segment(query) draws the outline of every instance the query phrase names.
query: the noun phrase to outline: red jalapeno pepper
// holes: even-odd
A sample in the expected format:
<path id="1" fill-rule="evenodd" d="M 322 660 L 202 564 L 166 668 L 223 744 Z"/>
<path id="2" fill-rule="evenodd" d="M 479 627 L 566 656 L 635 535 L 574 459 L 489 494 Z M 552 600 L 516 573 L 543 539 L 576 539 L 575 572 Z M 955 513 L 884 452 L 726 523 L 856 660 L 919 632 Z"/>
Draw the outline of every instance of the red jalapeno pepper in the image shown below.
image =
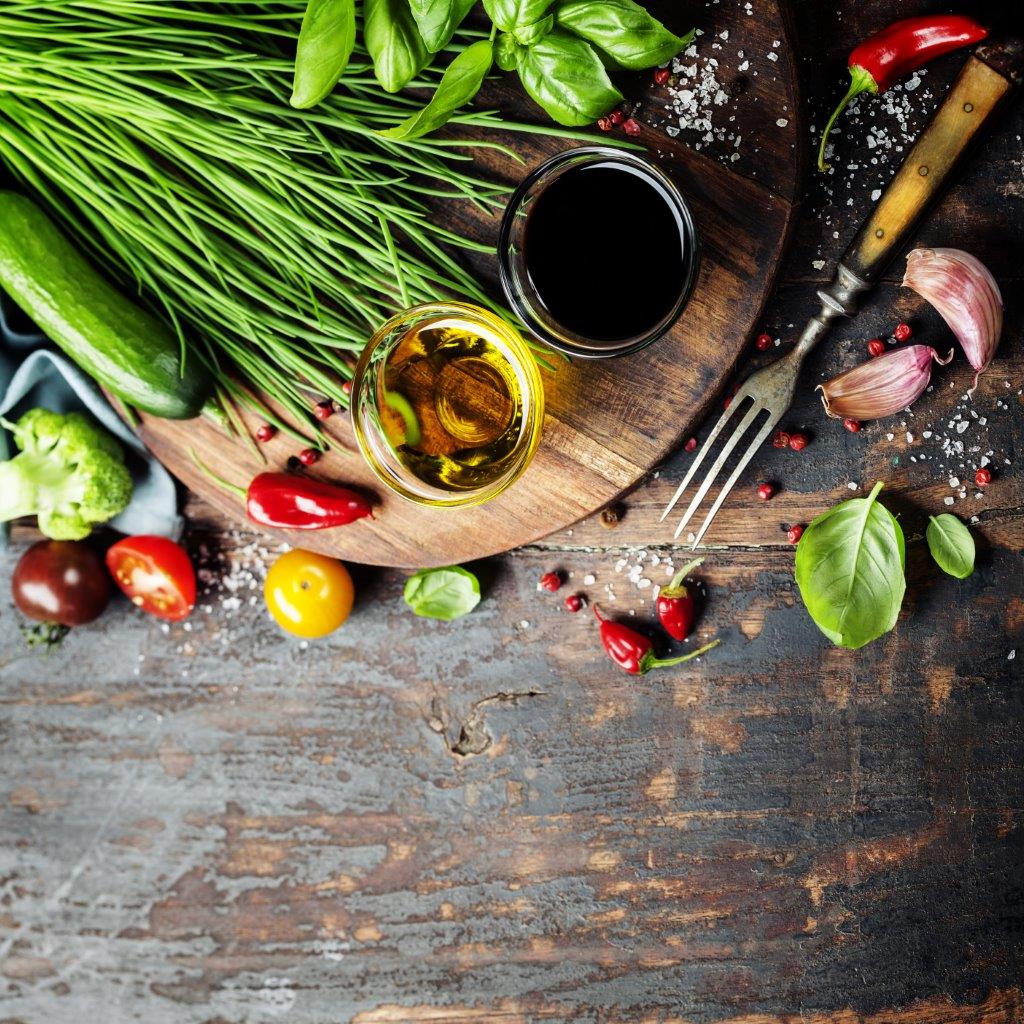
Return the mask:
<path id="1" fill-rule="evenodd" d="M 673 577 L 669 585 L 659 591 L 656 606 L 658 617 L 664 629 L 673 639 L 681 641 L 687 638 L 692 628 L 695 616 L 695 605 L 694 598 L 684 583 L 686 576 L 702 563 L 703 559 L 699 558 L 691 562 Z"/>
<path id="2" fill-rule="evenodd" d="M 609 658 L 628 673 L 638 675 L 644 674 L 652 669 L 670 667 L 693 659 L 705 653 L 719 644 L 721 640 L 717 639 L 702 647 L 679 657 L 667 659 L 659 659 L 654 656 L 651 640 L 642 634 L 620 623 L 604 619 L 601 614 L 599 608 L 595 606 L 595 614 L 600 622 L 600 634 L 602 645 Z"/>
<path id="3" fill-rule="evenodd" d="M 901 78 L 932 60 L 953 50 L 979 42 L 988 35 L 988 30 L 967 15 L 938 14 L 909 18 L 897 21 L 865 40 L 850 53 L 848 63 L 851 79 L 850 87 L 830 118 L 823 133 L 818 155 L 819 170 L 827 170 L 824 157 L 827 138 L 836 120 L 853 98 L 865 92 L 881 93 Z"/>
<path id="4" fill-rule="evenodd" d="M 193 452 L 192 457 L 202 471 L 219 485 L 244 499 L 249 519 L 258 525 L 275 528 L 302 530 L 317 530 L 345 525 L 363 517 L 372 516 L 372 507 L 365 496 L 349 488 L 283 472 L 263 472 L 254 477 L 247 489 L 234 485 L 213 473 Z"/>

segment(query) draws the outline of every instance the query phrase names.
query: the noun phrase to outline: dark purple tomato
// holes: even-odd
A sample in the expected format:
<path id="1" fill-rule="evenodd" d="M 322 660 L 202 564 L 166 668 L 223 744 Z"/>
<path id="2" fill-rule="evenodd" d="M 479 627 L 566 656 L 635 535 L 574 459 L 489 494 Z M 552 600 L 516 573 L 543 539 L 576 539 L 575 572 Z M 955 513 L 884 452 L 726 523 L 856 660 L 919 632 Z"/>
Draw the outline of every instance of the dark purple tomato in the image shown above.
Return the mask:
<path id="1" fill-rule="evenodd" d="M 22 556 L 15 569 L 12 580 L 12 595 L 19 610 L 30 619 L 72 627 L 91 622 L 101 614 L 108 603 L 111 591 L 111 583 L 102 559 L 85 542 L 44 540 L 32 545 Z"/>

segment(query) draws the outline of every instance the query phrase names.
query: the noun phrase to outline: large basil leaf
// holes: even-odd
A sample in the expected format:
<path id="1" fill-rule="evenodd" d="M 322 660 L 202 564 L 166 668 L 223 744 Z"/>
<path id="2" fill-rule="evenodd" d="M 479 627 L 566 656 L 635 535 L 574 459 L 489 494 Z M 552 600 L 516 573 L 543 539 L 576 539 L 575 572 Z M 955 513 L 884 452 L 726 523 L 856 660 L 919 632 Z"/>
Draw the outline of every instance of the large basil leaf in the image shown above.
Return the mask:
<path id="1" fill-rule="evenodd" d="M 480 588 L 478 579 L 467 570 L 456 566 L 442 568 L 422 570 L 409 577 L 404 588 L 404 600 L 417 615 L 451 621 L 473 610 L 480 601 Z"/>
<path id="2" fill-rule="evenodd" d="M 573 126 L 590 124 L 613 108 L 623 97 L 610 81 L 600 58 L 586 41 L 555 30 L 521 53 L 518 68 L 523 85 L 530 96 L 559 124 Z"/>
<path id="3" fill-rule="evenodd" d="M 512 33 L 518 28 L 522 29 L 542 19 L 551 5 L 552 0 L 483 0 L 486 12 L 499 30 Z"/>
<path id="4" fill-rule="evenodd" d="M 931 516 L 926 532 L 926 538 L 931 555 L 942 570 L 957 579 L 965 579 L 973 573 L 975 560 L 975 542 L 968 528 L 956 517 L 948 512 L 937 517 Z"/>
<path id="5" fill-rule="evenodd" d="M 492 65 L 493 53 L 491 40 L 480 40 L 467 48 L 455 58 L 446 70 L 433 96 L 426 106 L 395 127 L 379 132 L 383 136 L 401 140 L 418 138 L 434 130 L 447 122 L 453 113 L 475 96 Z"/>
<path id="6" fill-rule="evenodd" d="M 902 529 L 892 515 L 875 500 L 883 484 L 879 482 L 868 497 L 842 502 L 813 521 L 804 532 L 796 552 L 795 577 L 807 610 L 823 633 L 838 646 L 856 650 L 890 630 L 896 623 L 906 588 L 904 572 L 905 550 Z"/>
<path id="7" fill-rule="evenodd" d="M 476 0 L 410 0 L 410 7 L 420 35 L 428 51 L 437 52 L 447 45 L 456 29 L 465 18 Z"/>
<path id="8" fill-rule="evenodd" d="M 346 68 L 355 43 L 356 25 L 354 0 L 308 0 L 299 35 L 296 52 L 291 107 L 306 108 L 314 106 L 330 93 Z"/>
<path id="9" fill-rule="evenodd" d="M 375 76 L 386 92 L 397 92 L 411 81 L 429 62 L 430 56 L 421 38 L 407 0 L 364 0 L 364 42 L 374 64 Z"/>
<path id="10" fill-rule="evenodd" d="M 693 31 L 682 37 L 676 36 L 633 0 L 570 0 L 555 11 L 557 24 L 596 45 L 623 67 L 635 70 L 645 69 L 664 63 L 685 48 L 694 37 Z"/>
<path id="11" fill-rule="evenodd" d="M 542 38 L 552 31 L 554 24 L 554 16 L 550 14 L 540 20 L 524 26 L 518 26 L 513 31 L 513 35 L 517 42 L 524 46 L 530 46 L 535 44 Z"/>

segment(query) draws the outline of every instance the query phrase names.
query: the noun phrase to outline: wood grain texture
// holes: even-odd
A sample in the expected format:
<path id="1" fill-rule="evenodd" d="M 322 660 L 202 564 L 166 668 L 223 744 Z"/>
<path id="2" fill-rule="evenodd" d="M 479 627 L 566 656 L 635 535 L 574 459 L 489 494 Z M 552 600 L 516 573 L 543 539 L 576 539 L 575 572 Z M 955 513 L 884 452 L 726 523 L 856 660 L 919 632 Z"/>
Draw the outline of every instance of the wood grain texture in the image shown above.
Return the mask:
<path id="1" fill-rule="evenodd" d="M 739 356 L 769 294 L 790 228 L 798 181 L 800 131 L 794 67 L 785 18 L 776 0 L 761 0 L 758 19 L 748 17 L 740 4 L 717 9 L 704 19 L 715 32 L 700 44 L 710 53 L 722 31 L 730 36 L 731 67 L 723 50 L 717 78 L 727 86 L 740 77 L 748 84 L 733 113 L 751 151 L 759 152 L 758 175 L 690 148 L 649 126 L 641 140 L 681 187 L 693 210 L 702 246 L 701 272 L 688 307 L 670 334 L 639 354 L 613 360 L 575 361 L 545 374 L 546 416 L 541 447 L 523 478 L 502 495 L 477 509 L 422 509 L 390 492 L 373 477 L 357 450 L 347 415 L 334 417 L 325 427 L 336 444 L 312 471 L 316 477 L 360 484 L 380 496 L 378 515 L 353 527 L 310 534 L 305 542 L 311 548 L 364 563 L 414 567 L 448 564 L 493 554 L 535 540 L 598 509 L 664 458 L 702 415 Z M 206 420 L 176 422 L 144 416 L 143 438 L 173 473 L 226 514 L 244 517 L 241 502 L 203 476 L 189 452 L 242 486 L 264 467 L 241 441 L 230 442 L 218 426 Z M 494 177 L 516 184 L 534 166 L 567 146 L 558 136 L 509 135 L 502 140 L 523 157 L 522 166 L 495 152 L 482 161 Z M 494 244 L 499 220 L 450 203 L 437 212 L 467 236 Z M 515 86 L 499 85 L 481 100 L 533 120 L 537 112 Z M 662 121 L 665 89 L 639 87 L 644 106 L 637 116 L 646 126 Z M 265 448 L 273 464 L 282 466 L 297 449 L 295 441 L 282 434 Z M 495 258 L 474 261 L 478 276 L 497 292 Z M 629 301 L 630 283 L 624 280 L 621 296 L 594 296 L 594 302 Z M 738 72 L 738 52 L 750 53 L 745 74 Z M 629 215 L 627 211 L 595 210 L 595 216 Z M 665 4 L 671 21 L 681 17 L 677 9 Z"/>
<path id="2" fill-rule="evenodd" d="M 402 573 L 353 567 L 359 596 L 352 622 L 327 641 L 304 648 L 271 627 L 246 579 L 230 594 L 218 584 L 230 564 L 273 559 L 273 540 L 242 530 L 194 497 L 188 546 L 209 565 L 192 628 L 162 628 L 121 603 L 49 658 L 25 652 L 6 596 L 0 606 L 0 1022 L 78 1024 L 84 1019 L 155 1024 L 532 1024 L 536 1021 L 665 1024 L 1022 1024 L 1024 1015 L 1024 486 L 1018 464 L 1024 449 L 1023 109 L 1018 105 L 919 230 L 914 244 L 958 245 L 978 254 L 995 272 L 1007 302 L 1005 338 L 973 401 L 989 447 L 1010 458 L 981 499 L 955 499 L 954 513 L 977 513 L 978 572 L 963 583 L 942 575 L 926 554 L 922 528 L 952 490 L 938 466 L 909 459 L 934 450 L 915 421 L 909 443 L 897 419 L 851 435 L 826 419 L 810 385 L 863 358 L 865 341 L 908 319 L 920 341 L 951 343 L 942 322 L 899 284 L 899 266 L 812 357 L 791 422 L 812 437 L 802 454 L 765 449 L 710 534 L 697 638 L 725 641 L 704 661 L 636 680 L 619 674 L 598 651 L 593 616 L 561 612 L 562 595 L 585 590 L 654 636 L 649 591 L 625 583 L 616 565 L 646 552 L 683 561 L 655 520 L 691 457 L 674 457 L 623 499 L 621 524 L 609 531 L 593 517 L 530 548 L 474 564 L 485 585 L 481 607 L 456 624 L 424 623 L 401 605 Z M 808 519 L 875 478 L 907 528 L 908 600 L 894 632 L 857 653 L 831 649 L 800 607 L 783 526 Z M 876 100 L 843 120 L 834 175 L 808 178 L 801 219 L 763 325 L 786 345 L 811 310 L 813 295 L 899 161 L 899 154 L 863 146 L 869 129 L 903 140 L 899 118 Z M 910 0 L 796 4 L 796 37 L 808 123 L 819 125 L 844 88 L 849 45 L 892 18 L 921 13 Z M 914 412 L 923 422 L 947 422 L 971 376 L 959 354 Z M 934 65 L 909 100 L 906 134 L 918 132 L 961 62 L 955 55 Z M 539 574 L 555 567 L 574 574 L 558 596 L 537 593 Z M 22 528 L 0 563 L 0 593 L 31 535 Z M 781 487 L 766 506 L 752 492 L 764 476 Z M 984 19 L 1008 8 L 992 1 L 971 8 Z M 744 174 L 758 174 L 757 155 L 743 151 Z M 719 3 L 697 13 L 711 24 Z"/>

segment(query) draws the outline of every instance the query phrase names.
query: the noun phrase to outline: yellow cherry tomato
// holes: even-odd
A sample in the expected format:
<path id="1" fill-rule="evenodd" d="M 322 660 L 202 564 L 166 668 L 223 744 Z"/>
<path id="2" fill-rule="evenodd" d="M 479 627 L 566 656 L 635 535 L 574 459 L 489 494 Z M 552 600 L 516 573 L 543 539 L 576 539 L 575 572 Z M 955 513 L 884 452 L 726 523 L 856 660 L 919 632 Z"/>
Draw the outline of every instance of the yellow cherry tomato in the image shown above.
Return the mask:
<path id="1" fill-rule="evenodd" d="M 354 600 L 353 582 L 345 565 L 338 560 L 313 552 L 297 549 L 281 555 L 269 570 L 264 587 L 264 596 L 268 611 L 282 629 L 297 636 L 308 638 L 322 637 L 339 628 L 349 616 Z"/>

